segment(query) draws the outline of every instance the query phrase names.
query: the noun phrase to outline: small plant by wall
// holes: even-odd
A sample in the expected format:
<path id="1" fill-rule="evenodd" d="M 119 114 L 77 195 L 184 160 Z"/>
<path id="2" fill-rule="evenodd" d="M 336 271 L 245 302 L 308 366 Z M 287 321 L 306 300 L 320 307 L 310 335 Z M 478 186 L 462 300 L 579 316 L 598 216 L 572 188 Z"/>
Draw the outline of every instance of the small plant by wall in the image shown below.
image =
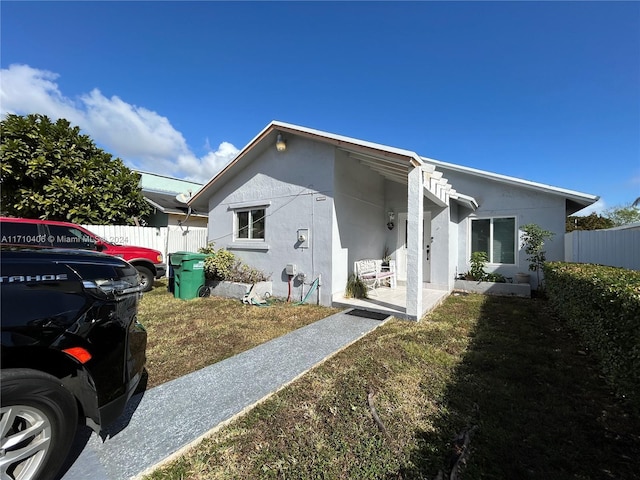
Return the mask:
<path id="1" fill-rule="evenodd" d="M 488 260 L 487 253 L 479 251 L 477 252 L 473 252 L 470 259 L 471 268 L 469 272 L 463 274 L 463 278 L 467 280 L 501 283 L 506 283 L 506 279 L 502 274 L 496 273 L 489 273 L 485 272 L 485 267 Z"/>
<path id="2" fill-rule="evenodd" d="M 472 253 L 470 259 L 471 269 L 469 273 L 470 279 L 478 281 L 482 281 L 486 278 L 485 266 L 488 260 L 488 257 L 486 252 L 477 251 Z"/>
<path id="3" fill-rule="evenodd" d="M 527 255 L 527 259 L 529 262 L 529 270 L 536 272 L 538 290 L 542 290 L 542 286 L 540 277 L 540 273 L 546 260 L 546 252 L 544 248 L 545 241 L 553 237 L 554 233 L 550 231 L 542 229 L 538 224 L 527 224 L 521 227 L 523 234 L 521 238 L 522 243 L 522 247 Z"/>
<path id="4" fill-rule="evenodd" d="M 367 287 L 360 277 L 356 276 L 355 274 L 351 274 L 348 280 L 345 291 L 345 298 L 368 298 L 367 293 Z"/>
<path id="5" fill-rule="evenodd" d="M 200 248 L 200 253 L 205 253 L 210 255 L 205 259 L 204 271 L 206 280 L 225 281 L 252 284 L 269 280 L 270 276 L 259 270 L 248 266 L 241 261 L 232 253 L 222 248 L 215 251 L 213 242 L 205 248 Z"/>

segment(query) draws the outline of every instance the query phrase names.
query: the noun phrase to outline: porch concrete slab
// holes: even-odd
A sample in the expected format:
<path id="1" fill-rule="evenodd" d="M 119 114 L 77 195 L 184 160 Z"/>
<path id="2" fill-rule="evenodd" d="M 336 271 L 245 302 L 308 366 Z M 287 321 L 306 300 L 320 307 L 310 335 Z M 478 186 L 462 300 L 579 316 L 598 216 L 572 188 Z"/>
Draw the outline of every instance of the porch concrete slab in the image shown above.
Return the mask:
<path id="1" fill-rule="evenodd" d="M 340 294 L 334 296 L 332 303 L 333 307 L 346 308 L 360 308 L 368 311 L 388 314 L 401 319 L 407 319 L 406 306 L 406 285 L 399 284 L 396 288 L 384 287 L 380 287 L 368 292 L 369 298 L 363 299 L 347 298 Z M 424 287 L 423 290 L 423 312 L 420 318 L 435 309 L 450 293 L 449 291 Z"/>
<path id="2" fill-rule="evenodd" d="M 185 376 L 151 389 L 132 398 L 124 415 L 106 430 L 107 438 L 103 441 L 98 435 L 91 433 L 89 438 L 78 438 L 75 446 L 77 458 L 63 476 L 62 480 L 120 480 L 140 477 L 151 472 L 159 463 L 176 456 L 223 424 L 227 423 L 259 402 L 298 378 L 312 368 L 380 326 L 389 316 L 371 318 L 346 310 L 294 331 L 240 354 Z"/>

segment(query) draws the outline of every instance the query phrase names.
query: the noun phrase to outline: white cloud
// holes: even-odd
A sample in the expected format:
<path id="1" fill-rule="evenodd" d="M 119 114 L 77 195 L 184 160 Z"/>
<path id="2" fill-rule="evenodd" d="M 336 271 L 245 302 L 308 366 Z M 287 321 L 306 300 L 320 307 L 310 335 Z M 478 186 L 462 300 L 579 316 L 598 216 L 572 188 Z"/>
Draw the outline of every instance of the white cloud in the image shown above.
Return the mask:
<path id="1" fill-rule="evenodd" d="M 168 119 L 151 110 L 127 103 L 117 96 L 105 97 L 97 88 L 75 100 L 65 97 L 60 91 L 55 80 L 60 76 L 52 72 L 33 68 L 27 65 L 12 65 L 0 71 L 0 112 L 4 115 L 8 113 L 22 114 L 41 113 L 53 119 L 65 118 L 79 127 L 108 152 L 123 159 L 128 165 L 146 171 L 193 180 L 205 183 L 237 155 L 238 149 L 228 142 L 222 142 L 216 151 L 210 151 L 200 159 L 191 151 L 182 134 L 173 127 Z"/>

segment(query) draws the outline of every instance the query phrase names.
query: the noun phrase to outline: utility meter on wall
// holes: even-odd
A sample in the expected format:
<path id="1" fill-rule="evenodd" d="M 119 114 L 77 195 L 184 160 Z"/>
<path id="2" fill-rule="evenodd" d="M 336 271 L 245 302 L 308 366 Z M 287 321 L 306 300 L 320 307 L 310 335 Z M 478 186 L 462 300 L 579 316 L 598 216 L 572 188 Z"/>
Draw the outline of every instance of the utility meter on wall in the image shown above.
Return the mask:
<path id="1" fill-rule="evenodd" d="M 297 230 L 297 247 L 300 248 L 308 248 L 309 246 L 309 229 L 305 228 L 302 228 Z"/>

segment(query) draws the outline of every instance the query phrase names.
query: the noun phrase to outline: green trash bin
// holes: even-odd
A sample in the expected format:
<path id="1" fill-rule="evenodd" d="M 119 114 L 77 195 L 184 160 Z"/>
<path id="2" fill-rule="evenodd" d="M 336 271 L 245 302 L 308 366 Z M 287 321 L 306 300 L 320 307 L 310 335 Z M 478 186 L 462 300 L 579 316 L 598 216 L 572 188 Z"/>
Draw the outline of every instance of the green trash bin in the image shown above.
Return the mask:
<path id="1" fill-rule="evenodd" d="M 177 252 L 171 254 L 170 261 L 174 274 L 174 297 L 186 300 L 196 298 L 203 295 L 206 291 L 205 282 L 204 264 L 205 260 L 209 255 L 207 254 L 188 252 Z"/>

